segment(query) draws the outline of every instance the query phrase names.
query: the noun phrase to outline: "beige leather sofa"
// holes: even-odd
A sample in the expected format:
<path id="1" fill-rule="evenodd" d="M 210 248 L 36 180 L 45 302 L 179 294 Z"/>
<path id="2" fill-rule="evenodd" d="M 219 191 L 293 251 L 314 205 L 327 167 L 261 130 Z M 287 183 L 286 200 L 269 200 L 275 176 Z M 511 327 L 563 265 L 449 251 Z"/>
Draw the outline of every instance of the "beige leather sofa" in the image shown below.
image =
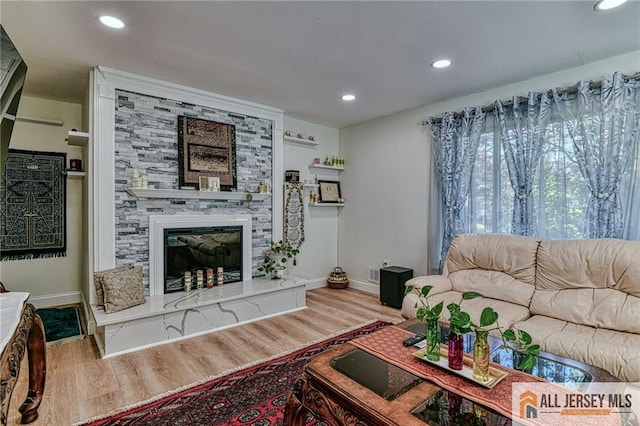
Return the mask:
<path id="1" fill-rule="evenodd" d="M 499 314 L 499 324 L 504 327 L 515 325 L 531 334 L 535 342 L 541 345 L 542 350 L 603 368 L 623 381 L 640 382 L 640 242 L 612 239 L 544 240 L 505 234 L 483 234 L 479 235 L 459 235 L 455 237 L 449 250 L 442 275 L 414 277 L 405 284 L 420 288 L 425 285 L 433 285 L 428 302 L 433 305 L 444 299 L 445 305 L 452 301 L 459 302 L 463 291 L 478 291 L 486 297 L 465 301 L 461 305 L 477 321 L 483 308 L 491 305 Z M 407 294 L 404 299 L 401 313 L 406 318 L 415 318 L 416 294 Z M 448 312 L 444 309 L 442 319 L 448 321 Z"/>

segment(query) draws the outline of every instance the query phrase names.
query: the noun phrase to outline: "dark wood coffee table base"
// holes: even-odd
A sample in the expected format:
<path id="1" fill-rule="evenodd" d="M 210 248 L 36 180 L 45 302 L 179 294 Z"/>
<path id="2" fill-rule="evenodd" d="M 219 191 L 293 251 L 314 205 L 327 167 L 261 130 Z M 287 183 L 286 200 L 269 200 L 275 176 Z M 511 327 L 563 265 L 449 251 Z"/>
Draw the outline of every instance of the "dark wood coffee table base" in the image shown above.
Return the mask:
<path id="1" fill-rule="evenodd" d="M 379 425 L 383 426 L 402 425 L 425 425 L 421 421 L 411 414 L 412 410 L 430 396 L 440 390 L 438 386 L 425 381 L 390 402 L 337 371 L 330 364 L 331 360 L 357 348 L 348 343 L 315 356 L 308 364 L 302 376 L 289 396 L 285 410 L 284 425 L 305 425 L 305 419 L 309 413 L 332 425 Z"/>

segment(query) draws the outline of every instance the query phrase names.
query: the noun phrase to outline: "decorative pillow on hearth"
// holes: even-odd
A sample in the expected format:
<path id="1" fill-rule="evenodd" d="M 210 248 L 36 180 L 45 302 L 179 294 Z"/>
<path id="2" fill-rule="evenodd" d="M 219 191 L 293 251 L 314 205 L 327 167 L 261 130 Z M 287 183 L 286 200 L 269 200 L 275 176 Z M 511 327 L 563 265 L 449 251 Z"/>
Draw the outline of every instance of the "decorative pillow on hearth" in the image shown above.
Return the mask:
<path id="1" fill-rule="evenodd" d="M 108 271 L 102 271 L 102 283 L 104 295 L 104 303 L 105 313 L 113 313 L 127 308 L 145 303 L 145 299 L 142 279 L 143 277 L 142 267 L 133 267 L 127 264 L 125 267 L 115 268 Z"/>
<path id="2" fill-rule="evenodd" d="M 117 273 L 120 271 L 134 268 L 134 264 L 131 263 L 108 270 L 94 272 L 93 276 L 94 278 L 94 284 L 96 292 L 97 300 L 96 305 L 100 307 L 104 308 L 104 296 L 103 285 L 105 272 L 109 274 Z"/>

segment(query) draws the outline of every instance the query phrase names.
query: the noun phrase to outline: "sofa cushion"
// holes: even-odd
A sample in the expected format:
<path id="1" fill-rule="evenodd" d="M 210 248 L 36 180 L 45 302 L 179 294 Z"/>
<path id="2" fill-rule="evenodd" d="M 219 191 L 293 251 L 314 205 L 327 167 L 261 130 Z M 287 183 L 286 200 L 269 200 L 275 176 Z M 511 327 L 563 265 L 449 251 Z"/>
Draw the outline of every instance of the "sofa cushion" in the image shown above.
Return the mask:
<path id="1" fill-rule="evenodd" d="M 512 276 L 503 272 L 491 270 L 477 269 L 468 269 L 466 270 L 460 270 L 450 274 L 448 278 L 451 280 L 453 289 L 460 292 L 475 291 L 481 293 L 483 296 L 517 304 L 525 307 L 529 306 L 534 290 L 534 286 L 523 282 L 516 279 Z"/>
<path id="2" fill-rule="evenodd" d="M 536 290 L 531 302 L 530 309 L 532 315 L 542 315 L 592 327 L 629 332 L 640 334 L 640 298 L 612 289 L 595 289 L 585 288 L 583 289 L 561 290 Z"/>
<path id="3" fill-rule="evenodd" d="M 640 381 L 640 335 L 590 327 L 539 315 L 535 315 L 524 321 L 517 323 L 517 327 L 531 334 L 534 343 L 540 344 L 542 350 L 564 357 L 572 359 L 602 368 L 623 381 L 636 382 Z"/>
<path id="4" fill-rule="evenodd" d="M 640 254 L 640 242 L 611 239 L 586 239 L 584 240 L 553 240 L 541 242 L 538 254 L 538 272 L 536 278 L 536 289 L 532 298 L 530 309 L 533 315 L 542 315 L 589 326 L 630 332 L 640 334 Z"/>
<path id="5" fill-rule="evenodd" d="M 472 235 L 462 234 L 456 236 L 453 240 L 447 254 L 446 261 L 447 270 L 450 275 L 459 270 L 480 269 L 496 271 L 505 273 L 526 284 L 535 285 L 536 258 L 538 246 L 540 240 L 529 237 L 505 234 L 482 234 Z"/>

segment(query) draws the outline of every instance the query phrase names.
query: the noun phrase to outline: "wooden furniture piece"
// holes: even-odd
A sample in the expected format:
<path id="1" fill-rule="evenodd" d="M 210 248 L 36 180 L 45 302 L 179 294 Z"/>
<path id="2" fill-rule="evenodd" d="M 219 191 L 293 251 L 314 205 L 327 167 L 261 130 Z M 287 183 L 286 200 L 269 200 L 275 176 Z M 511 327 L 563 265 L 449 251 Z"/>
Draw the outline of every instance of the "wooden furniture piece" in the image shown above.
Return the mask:
<path id="1" fill-rule="evenodd" d="M 0 373 L 0 425 L 7 425 L 10 400 L 19 372 L 22 359 L 26 350 L 28 358 L 29 376 L 29 388 L 26 398 L 19 408 L 21 415 L 21 424 L 30 423 L 38 419 L 38 410 L 43 394 L 46 375 L 46 348 L 44 327 L 40 318 L 35 312 L 35 307 L 28 302 L 29 293 L 13 292 L 7 292 L 5 288 L 0 282 L 0 316 L 2 327 L 0 327 Z"/>
<path id="2" fill-rule="evenodd" d="M 284 414 L 284 425 L 304 426 L 308 413 L 332 425 L 401 425 L 406 426 L 426 424 L 446 417 L 453 423 L 470 421 L 469 417 L 476 417 L 480 423 L 493 424 L 508 423 L 508 419 L 499 413 L 481 406 L 410 373 L 350 344 L 346 343 L 318 355 L 311 359 L 288 399 Z M 538 364 L 533 373 L 549 381 L 561 382 L 570 377 L 574 380 L 585 383 L 618 381 L 617 379 L 602 369 L 542 352 L 538 357 Z M 425 326 L 414 319 L 397 325 L 413 332 L 423 331 Z M 493 361 L 498 360 L 510 367 L 518 360 L 503 353 L 495 356 Z M 465 342 L 465 348 L 471 347 L 473 342 Z"/>

